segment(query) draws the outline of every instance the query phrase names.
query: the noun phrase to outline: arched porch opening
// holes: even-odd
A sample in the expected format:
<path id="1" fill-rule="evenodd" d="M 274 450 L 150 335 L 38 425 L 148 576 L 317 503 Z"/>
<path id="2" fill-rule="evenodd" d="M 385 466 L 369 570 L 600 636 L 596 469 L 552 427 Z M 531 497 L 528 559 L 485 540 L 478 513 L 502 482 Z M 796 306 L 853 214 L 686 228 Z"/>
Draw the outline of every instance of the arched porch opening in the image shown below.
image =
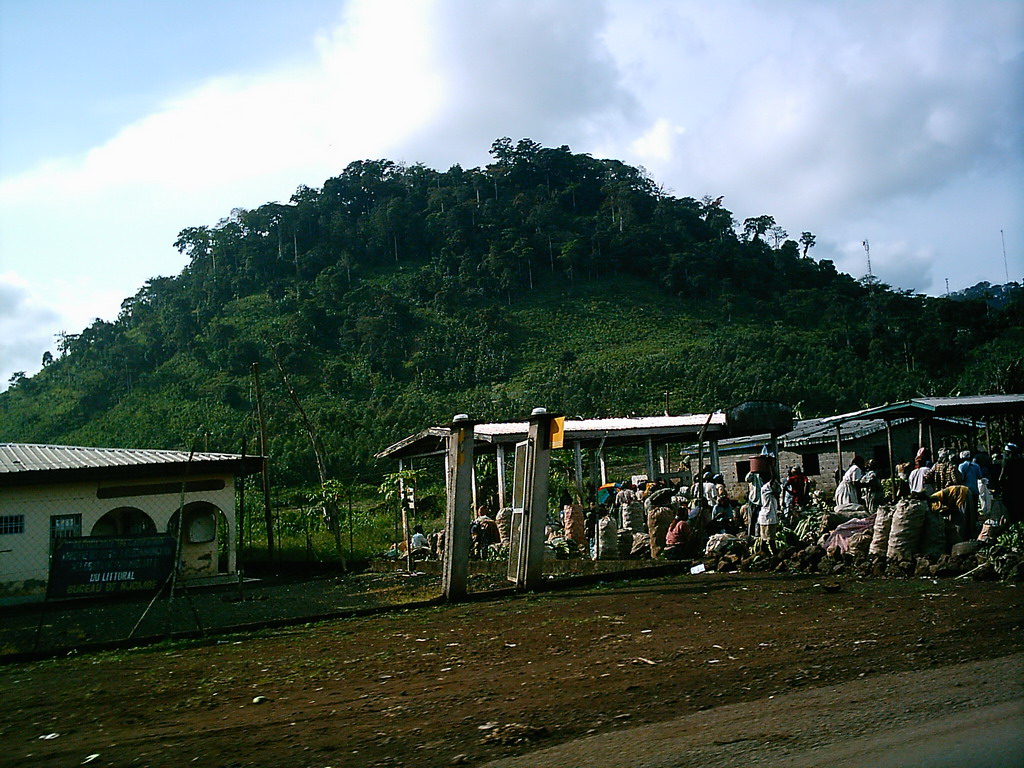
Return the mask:
<path id="1" fill-rule="evenodd" d="M 182 574 L 185 578 L 202 578 L 235 572 L 236 533 L 233 524 L 220 508 L 210 502 L 198 501 L 186 504 L 183 509 L 185 526 L 180 538 L 181 550 Z M 179 512 L 175 511 L 169 521 L 166 531 L 178 540 Z"/>
<path id="2" fill-rule="evenodd" d="M 140 509 L 133 507 L 118 507 L 104 514 L 93 526 L 89 535 L 94 537 L 103 536 L 140 536 L 155 535 L 157 528 L 151 517 Z"/>

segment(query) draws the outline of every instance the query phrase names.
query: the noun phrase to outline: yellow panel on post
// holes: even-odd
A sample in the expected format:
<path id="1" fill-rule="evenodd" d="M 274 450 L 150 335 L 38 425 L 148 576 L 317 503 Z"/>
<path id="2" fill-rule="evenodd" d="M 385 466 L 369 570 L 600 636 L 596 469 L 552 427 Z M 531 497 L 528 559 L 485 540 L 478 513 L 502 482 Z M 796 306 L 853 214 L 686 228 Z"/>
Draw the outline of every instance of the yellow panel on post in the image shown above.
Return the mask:
<path id="1" fill-rule="evenodd" d="M 552 419 L 550 429 L 550 448 L 555 449 L 562 448 L 564 444 L 565 424 L 565 417 L 557 417 Z"/>

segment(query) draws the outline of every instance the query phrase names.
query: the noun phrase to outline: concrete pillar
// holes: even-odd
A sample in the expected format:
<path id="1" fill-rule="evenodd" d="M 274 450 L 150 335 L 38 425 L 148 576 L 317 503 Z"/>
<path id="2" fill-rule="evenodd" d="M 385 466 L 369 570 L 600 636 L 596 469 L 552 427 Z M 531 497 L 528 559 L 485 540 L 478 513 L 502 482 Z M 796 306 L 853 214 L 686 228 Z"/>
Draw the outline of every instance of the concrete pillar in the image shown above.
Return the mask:
<path id="1" fill-rule="evenodd" d="M 550 452 L 550 435 L 551 421 L 554 416 L 542 408 L 536 408 L 531 415 L 529 428 L 524 483 L 524 508 L 516 583 L 520 589 L 534 589 L 540 586 L 543 574 L 544 536 L 546 522 Z"/>
<path id="2" fill-rule="evenodd" d="M 653 481 L 655 474 L 653 451 L 653 443 L 651 438 L 647 438 L 646 443 L 646 464 L 648 479 L 649 480 Z"/>
<path id="3" fill-rule="evenodd" d="M 448 440 L 448 449 L 446 465 L 449 471 L 447 481 L 448 492 L 443 569 L 443 592 L 446 599 L 452 601 L 463 599 L 467 595 L 469 564 L 471 545 L 470 528 L 472 521 L 474 445 L 474 425 L 464 413 L 455 417 L 450 427 L 451 431 Z"/>
<path id="4" fill-rule="evenodd" d="M 496 451 L 496 459 L 498 498 L 499 509 L 506 508 L 506 483 L 505 460 L 505 446 L 498 444 Z"/>
<path id="5" fill-rule="evenodd" d="M 719 444 L 716 438 L 709 439 L 710 461 L 711 467 L 713 475 L 721 472 L 720 465 L 719 448 Z"/>

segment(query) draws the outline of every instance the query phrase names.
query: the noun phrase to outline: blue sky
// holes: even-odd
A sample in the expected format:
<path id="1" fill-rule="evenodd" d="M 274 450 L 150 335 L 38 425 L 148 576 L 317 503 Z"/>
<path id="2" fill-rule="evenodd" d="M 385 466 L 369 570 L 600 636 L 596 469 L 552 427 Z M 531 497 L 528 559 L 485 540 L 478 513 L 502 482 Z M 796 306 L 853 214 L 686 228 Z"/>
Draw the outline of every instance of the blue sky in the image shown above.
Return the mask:
<path id="1" fill-rule="evenodd" d="M 205 0 L 0 0 L 0 388 L 13 370 L 35 371 L 58 331 L 78 332 L 95 318 L 115 319 L 121 302 L 152 276 L 177 274 L 185 262 L 171 245 L 181 228 L 215 223 L 235 208 L 287 200 L 299 184 L 318 186 L 352 160 L 383 157 L 437 167 L 482 165 L 494 138 L 525 137 L 643 166 L 672 193 L 683 196 L 721 195 L 738 219 L 769 213 L 793 236 L 810 229 L 818 238 L 813 257 L 828 258 L 858 277 L 866 270 L 861 242 L 869 238 L 875 275 L 897 287 L 934 294 L 976 283 L 1023 279 L 1024 261 L 1024 2 L 781 0 L 775 2 L 664 0 Z M 1007 262 L 1004 269 L 1000 229 L 1005 231 Z"/>

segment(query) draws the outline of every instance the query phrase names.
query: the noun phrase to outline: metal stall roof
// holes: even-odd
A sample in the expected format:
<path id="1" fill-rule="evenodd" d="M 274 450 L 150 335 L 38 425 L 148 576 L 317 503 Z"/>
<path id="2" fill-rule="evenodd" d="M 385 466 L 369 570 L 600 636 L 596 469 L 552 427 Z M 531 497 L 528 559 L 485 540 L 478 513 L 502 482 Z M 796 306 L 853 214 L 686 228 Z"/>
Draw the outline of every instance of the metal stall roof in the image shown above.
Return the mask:
<path id="1" fill-rule="evenodd" d="M 1024 394 L 1009 394 L 1005 395 L 977 395 L 969 396 L 916 398 L 825 418 L 820 423 L 833 425 L 855 420 L 878 418 L 893 420 L 900 418 L 923 418 L 941 416 L 956 416 L 980 419 L 993 416 L 1011 414 L 1024 414 Z"/>
<path id="2" fill-rule="evenodd" d="M 679 416 L 655 416 L 632 418 L 581 419 L 574 420 L 566 419 L 564 440 L 567 444 L 578 442 L 587 448 L 602 444 L 606 447 L 641 444 L 649 438 L 662 442 L 695 437 L 706 427 L 706 435 L 718 435 L 726 430 L 726 415 L 723 411 L 710 414 L 691 414 Z M 394 459 L 423 457 L 443 454 L 446 449 L 446 441 L 450 431 L 448 427 L 430 427 L 406 438 L 377 453 L 375 457 Z M 529 422 L 478 423 L 474 429 L 476 451 L 487 451 L 500 444 L 514 444 L 527 438 Z"/>

